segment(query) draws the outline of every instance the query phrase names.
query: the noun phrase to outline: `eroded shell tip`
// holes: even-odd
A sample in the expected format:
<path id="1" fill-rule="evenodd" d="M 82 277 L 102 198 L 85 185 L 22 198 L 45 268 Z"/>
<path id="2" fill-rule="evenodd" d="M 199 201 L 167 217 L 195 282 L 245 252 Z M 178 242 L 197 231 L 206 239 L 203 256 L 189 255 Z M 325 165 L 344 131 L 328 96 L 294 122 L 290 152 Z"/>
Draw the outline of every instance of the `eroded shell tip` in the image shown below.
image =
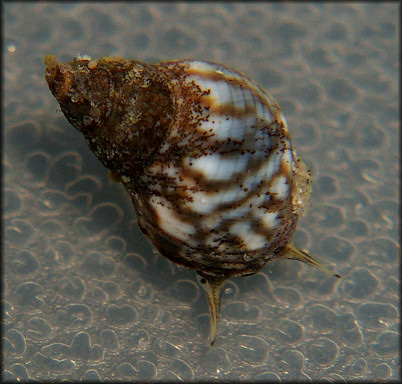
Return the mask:
<path id="1" fill-rule="evenodd" d="M 45 56 L 43 60 L 45 65 L 48 66 L 52 66 L 56 64 L 57 64 L 57 59 L 55 55 L 49 54 Z"/>

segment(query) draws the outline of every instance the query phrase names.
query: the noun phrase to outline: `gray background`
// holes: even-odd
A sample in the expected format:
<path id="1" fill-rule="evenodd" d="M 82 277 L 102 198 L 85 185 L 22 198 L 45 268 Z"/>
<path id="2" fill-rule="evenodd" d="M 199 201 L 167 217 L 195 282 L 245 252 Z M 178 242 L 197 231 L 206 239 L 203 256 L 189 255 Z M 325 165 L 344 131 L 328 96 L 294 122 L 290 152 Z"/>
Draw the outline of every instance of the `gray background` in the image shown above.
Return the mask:
<path id="1" fill-rule="evenodd" d="M 90 380 L 235 380 L 397 380 L 399 373 L 398 178 L 399 3 L 315 3 L 311 4 L 241 3 L 12 3 L 3 4 L 4 39 L 3 44 L 4 123 L 3 138 L 3 340 L 4 378 Z M 255 277 L 233 279 L 225 285 L 219 338 L 214 349 L 208 346 L 209 317 L 207 303 L 192 271 L 179 268 L 154 252 L 137 227 L 134 210 L 120 185 L 109 183 L 106 170 L 88 149 L 81 135 L 66 121 L 45 82 L 43 56 L 52 52 L 63 62 L 85 53 L 93 58 L 116 55 L 148 62 L 187 58 L 210 60 L 235 68 L 255 79 L 278 100 L 288 121 L 294 146 L 313 170 L 314 182 L 310 206 L 297 231 L 295 243 L 313 253 L 323 264 L 343 275 L 342 281 L 293 261 L 273 262 Z"/>

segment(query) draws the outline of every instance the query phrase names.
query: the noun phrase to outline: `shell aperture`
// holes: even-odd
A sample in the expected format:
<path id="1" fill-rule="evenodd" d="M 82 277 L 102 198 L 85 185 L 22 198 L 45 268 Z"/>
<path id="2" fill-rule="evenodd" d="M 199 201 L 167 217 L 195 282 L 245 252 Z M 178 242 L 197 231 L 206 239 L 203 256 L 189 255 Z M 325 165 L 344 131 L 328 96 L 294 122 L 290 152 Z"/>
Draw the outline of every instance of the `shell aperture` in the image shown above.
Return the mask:
<path id="1" fill-rule="evenodd" d="M 320 268 L 332 275 L 306 252 L 296 249 L 290 242 L 310 192 L 311 181 L 309 172 L 292 147 L 286 121 L 276 101 L 256 83 L 235 71 L 213 63 L 187 60 L 164 62 L 152 65 L 116 57 L 107 57 L 97 60 L 75 60 L 69 63 L 59 63 L 54 56 L 48 54 L 45 58 L 45 77 L 50 89 L 70 123 L 83 134 L 90 149 L 109 170 L 115 181 L 120 181 L 132 198 L 140 228 L 161 254 L 174 262 L 197 271 L 207 294 L 211 315 L 211 345 L 216 341 L 220 308 L 220 290 L 225 280 L 232 276 L 250 275 L 259 272 L 269 260 L 281 258 L 295 259 Z"/>

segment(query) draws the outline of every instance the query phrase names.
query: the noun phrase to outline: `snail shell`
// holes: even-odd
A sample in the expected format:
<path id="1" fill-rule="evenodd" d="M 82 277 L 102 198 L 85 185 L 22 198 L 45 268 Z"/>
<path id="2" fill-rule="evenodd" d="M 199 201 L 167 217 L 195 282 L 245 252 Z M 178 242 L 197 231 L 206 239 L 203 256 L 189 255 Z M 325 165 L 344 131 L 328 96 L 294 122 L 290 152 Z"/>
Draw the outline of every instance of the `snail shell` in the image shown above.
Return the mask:
<path id="1" fill-rule="evenodd" d="M 76 60 L 69 63 L 58 63 L 54 55 L 45 56 L 45 76 L 50 89 L 70 123 L 83 134 L 90 149 L 123 185 L 131 197 L 136 211 L 140 228 L 162 255 L 174 262 L 196 270 L 207 293 L 211 315 L 211 345 L 216 340 L 220 302 L 219 295 L 222 284 L 228 277 L 255 274 L 270 260 L 281 258 L 297 259 L 329 272 L 308 254 L 295 248 L 290 242 L 310 191 L 310 174 L 293 149 L 284 116 L 276 101 L 263 89 L 244 75 L 220 65 L 199 61 L 181 60 L 150 65 L 117 57 L 108 57 L 98 60 Z"/>

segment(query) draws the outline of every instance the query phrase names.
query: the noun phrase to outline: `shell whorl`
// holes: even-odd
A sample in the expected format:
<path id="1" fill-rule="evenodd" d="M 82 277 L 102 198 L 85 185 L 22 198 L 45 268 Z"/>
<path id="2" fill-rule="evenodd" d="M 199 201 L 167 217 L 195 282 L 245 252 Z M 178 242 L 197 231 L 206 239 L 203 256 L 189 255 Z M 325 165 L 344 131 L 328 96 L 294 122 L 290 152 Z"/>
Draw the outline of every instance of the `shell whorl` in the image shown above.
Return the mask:
<path id="1" fill-rule="evenodd" d="M 142 228 L 161 252 L 172 260 L 208 274 L 228 276 L 250 274 L 257 272 L 286 245 L 295 228 L 305 199 L 308 194 L 308 175 L 293 151 L 285 120 L 279 107 L 273 98 L 250 80 L 236 72 L 215 64 L 196 61 L 177 61 L 161 64 L 158 68 L 168 76 L 175 95 L 175 117 L 166 139 L 147 170 L 140 179 L 147 193 L 135 194 L 133 200 Z M 130 182 L 125 186 L 130 190 Z"/>
<path id="2" fill-rule="evenodd" d="M 165 139 L 174 118 L 174 96 L 170 89 L 169 79 L 154 66 L 120 58 L 104 58 L 97 61 L 77 60 L 66 64 L 57 62 L 50 54 L 47 59 L 45 76 L 50 88 L 60 105 L 63 112 L 72 125 L 84 134 L 89 147 L 103 164 L 117 174 L 134 179 L 141 175 L 151 162 L 156 152 Z"/>
<path id="3" fill-rule="evenodd" d="M 74 126 L 83 133 L 91 150 L 113 172 L 118 175 L 132 198 L 141 228 L 161 254 L 176 262 L 210 276 L 229 276 L 251 274 L 259 271 L 267 261 L 280 255 L 294 231 L 309 190 L 309 176 L 303 164 L 293 151 L 284 116 L 274 99 L 254 82 L 237 72 L 216 64 L 199 61 L 174 61 L 150 65 L 120 58 L 104 58 L 96 61 L 78 60 L 66 64 L 58 63 L 53 56 L 45 58 L 47 80 L 65 115 Z"/>
<path id="4" fill-rule="evenodd" d="M 275 100 L 254 82 L 237 72 L 216 64 L 199 61 L 173 61 L 150 65 L 117 57 L 97 60 L 76 60 L 66 64 L 58 63 L 54 56 L 45 56 L 45 77 L 65 116 L 85 137 L 90 148 L 102 163 L 109 168 L 114 181 L 121 181 L 132 199 L 141 229 L 162 255 L 177 263 L 196 270 L 207 295 L 211 314 L 211 346 L 216 341 L 220 310 L 220 289 L 228 277 L 258 273 L 270 259 L 287 258 L 302 261 L 337 277 L 306 252 L 293 246 L 291 239 L 310 192 L 310 173 L 293 150 L 285 119 Z"/>

